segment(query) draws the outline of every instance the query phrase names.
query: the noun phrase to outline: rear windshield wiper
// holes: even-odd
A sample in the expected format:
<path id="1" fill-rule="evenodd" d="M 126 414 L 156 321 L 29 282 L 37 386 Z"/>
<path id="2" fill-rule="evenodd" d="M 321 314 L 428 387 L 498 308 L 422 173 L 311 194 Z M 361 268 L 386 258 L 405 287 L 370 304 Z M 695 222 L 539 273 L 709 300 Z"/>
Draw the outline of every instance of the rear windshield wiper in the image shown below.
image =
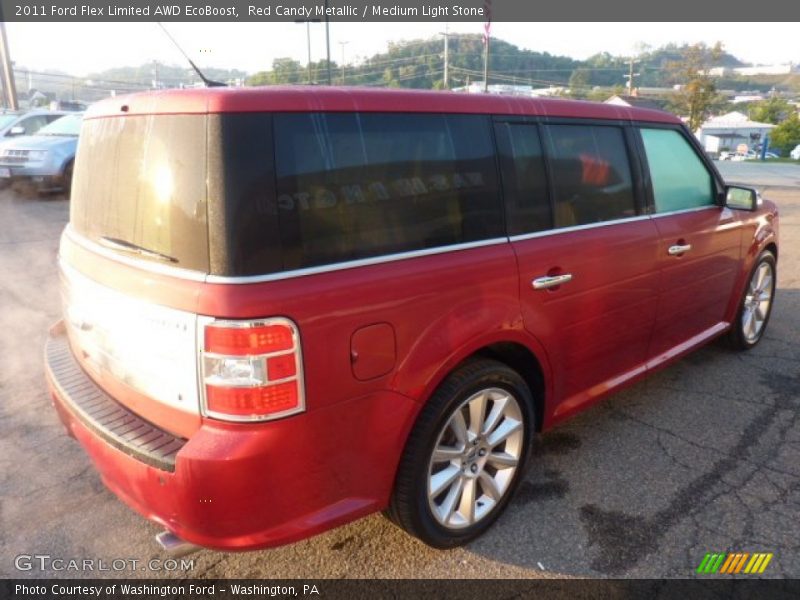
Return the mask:
<path id="1" fill-rule="evenodd" d="M 112 237 L 102 236 L 101 243 L 105 246 L 113 249 L 136 254 L 168 262 L 177 263 L 178 259 L 168 255 L 154 251 L 124 240 Z"/>

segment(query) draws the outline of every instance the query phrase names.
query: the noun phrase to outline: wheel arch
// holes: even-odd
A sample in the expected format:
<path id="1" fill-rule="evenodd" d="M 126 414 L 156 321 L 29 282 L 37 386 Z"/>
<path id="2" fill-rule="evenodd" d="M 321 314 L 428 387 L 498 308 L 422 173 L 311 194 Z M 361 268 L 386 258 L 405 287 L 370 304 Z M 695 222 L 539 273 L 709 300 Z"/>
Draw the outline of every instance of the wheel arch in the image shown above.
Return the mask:
<path id="1" fill-rule="evenodd" d="M 544 350 L 535 339 L 520 332 L 506 332 L 506 335 L 491 339 L 485 339 L 466 348 L 443 364 L 428 384 L 419 398 L 420 404 L 424 406 L 446 378 L 471 360 L 478 358 L 487 358 L 497 360 L 519 373 L 530 389 L 534 400 L 534 414 L 536 421 L 536 430 L 541 431 L 546 420 L 548 401 L 551 391 L 550 384 L 551 380 L 549 366 Z"/>
<path id="2" fill-rule="evenodd" d="M 778 247 L 774 240 L 773 240 L 771 241 L 765 245 L 764 250 L 771 252 L 774 256 L 777 263 L 778 257 Z"/>
<path id="3" fill-rule="evenodd" d="M 493 359 L 505 364 L 518 373 L 524 379 L 530 390 L 534 401 L 535 431 L 541 431 L 544 418 L 544 409 L 546 393 L 545 386 L 545 376 L 538 358 L 528 347 L 516 342 L 499 342 L 484 347 L 472 354 L 467 360 L 476 357 Z"/>

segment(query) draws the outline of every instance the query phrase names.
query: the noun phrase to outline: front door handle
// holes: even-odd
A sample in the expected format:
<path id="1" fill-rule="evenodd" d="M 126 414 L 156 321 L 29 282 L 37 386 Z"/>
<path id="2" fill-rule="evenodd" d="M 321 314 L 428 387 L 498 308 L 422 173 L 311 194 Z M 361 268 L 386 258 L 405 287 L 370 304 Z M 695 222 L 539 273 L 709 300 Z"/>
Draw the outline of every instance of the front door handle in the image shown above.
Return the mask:
<path id="1" fill-rule="evenodd" d="M 572 274 L 567 273 L 553 276 L 545 276 L 534 279 L 532 282 L 533 289 L 538 290 L 551 288 L 570 282 L 573 278 Z"/>
<path id="2" fill-rule="evenodd" d="M 683 254 L 688 251 L 691 250 L 692 246 L 691 244 L 684 244 L 682 245 L 674 245 L 670 246 L 668 250 L 668 254 L 674 256 Z"/>

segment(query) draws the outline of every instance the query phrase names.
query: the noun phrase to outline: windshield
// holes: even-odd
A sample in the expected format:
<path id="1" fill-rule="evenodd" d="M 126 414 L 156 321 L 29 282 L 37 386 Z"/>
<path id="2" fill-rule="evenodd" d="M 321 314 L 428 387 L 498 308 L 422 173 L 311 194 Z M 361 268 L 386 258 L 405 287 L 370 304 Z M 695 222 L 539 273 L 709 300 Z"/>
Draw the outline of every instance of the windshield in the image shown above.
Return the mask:
<path id="1" fill-rule="evenodd" d="M 79 134 L 83 115 L 79 113 L 77 114 L 67 115 L 56 120 L 38 130 L 37 135 L 66 136 L 70 136 L 77 137 Z"/>
<path id="2" fill-rule="evenodd" d="M 6 127 L 19 117 L 16 115 L 0 115 L 0 129 Z"/>

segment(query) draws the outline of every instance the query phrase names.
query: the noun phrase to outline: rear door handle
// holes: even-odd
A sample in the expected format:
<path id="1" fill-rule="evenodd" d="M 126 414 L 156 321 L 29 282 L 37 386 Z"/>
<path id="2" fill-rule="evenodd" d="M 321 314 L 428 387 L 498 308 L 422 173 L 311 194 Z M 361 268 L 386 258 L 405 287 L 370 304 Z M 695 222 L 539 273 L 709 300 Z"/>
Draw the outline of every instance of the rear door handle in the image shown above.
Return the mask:
<path id="1" fill-rule="evenodd" d="M 551 288 L 570 282 L 573 278 L 572 274 L 567 273 L 553 276 L 545 276 L 534 279 L 532 282 L 533 289 L 538 290 Z"/>
<path id="2" fill-rule="evenodd" d="M 670 246 L 668 250 L 668 254 L 673 256 L 682 254 L 692 249 L 692 244 L 685 244 L 683 245 L 676 245 Z"/>

